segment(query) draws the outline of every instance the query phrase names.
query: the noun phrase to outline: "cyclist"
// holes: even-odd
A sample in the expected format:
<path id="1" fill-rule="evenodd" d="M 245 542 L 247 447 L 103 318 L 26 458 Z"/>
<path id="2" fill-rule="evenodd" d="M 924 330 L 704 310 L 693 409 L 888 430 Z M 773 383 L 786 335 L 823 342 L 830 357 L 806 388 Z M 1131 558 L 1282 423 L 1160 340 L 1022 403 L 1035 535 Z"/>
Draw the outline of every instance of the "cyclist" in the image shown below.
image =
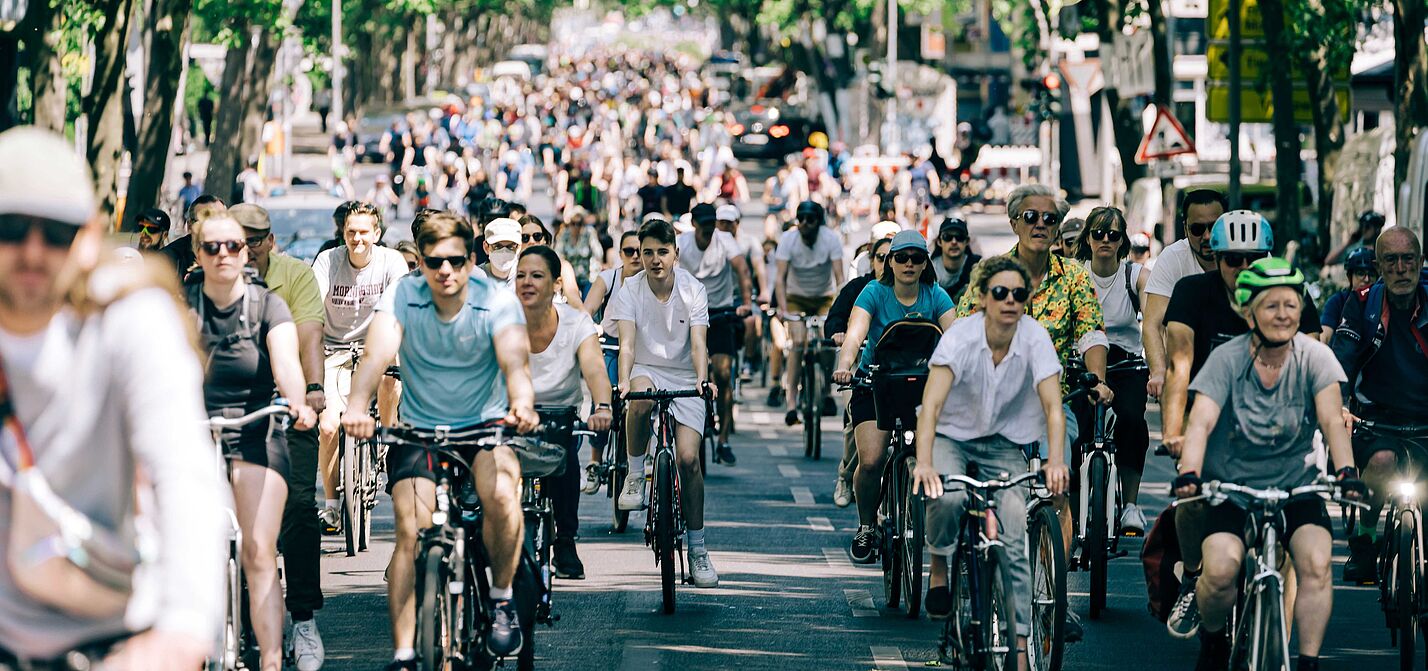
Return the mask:
<path id="1" fill-rule="evenodd" d="M 741 214 L 737 206 L 725 204 L 718 207 L 716 211 L 716 227 L 719 231 L 730 234 L 738 244 L 745 262 L 750 271 L 756 303 L 766 306 L 771 298 L 770 293 L 771 289 L 766 270 L 766 264 L 762 263 L 762 250 L 759 238 L 740 229 Z M 744 340 L 740 344 L 745 354 L 747 370 L 752 370 L 756 362 L 748 360 L 758 355 L 762 323 L 757 315 L 752 314 L 745 316 L 743 323 Z"/>
<path id="2" fill-rule="evenodd" d="M 200 339 L 206 358 L 205 399 L 209 415 L 235 418 L 267 406 L 276 393 L 290 400 L 296 430 L 307 430 L 316 423 L 316 413 L 306 404 L 297 333 L 289 309 L 281 298 L 264 288 L 251 284 L 246 276 L 247 248 L 243 229 L 230 213 L 196 223 L 191 233 L 202 274 L 193 273 L 184 293 L 197 318 Z M 242 533 L 243 568 L 249 586 L 248 599 L 254 633 L 259 643 L 262 671 L 276 671 L 282 667 L 283 604 L 277 566 L 277 544 L 288 487 L 289 459 L 286 433 L 275 431 L 272 424 L 252 424 L 222 442 L 225 454 L 234 462 L 230 469 L 235 508 Z"/>
<path id="3" fill-rule="evenodd" d="M 637 231 L 626 231 L 621 236 L 618 248 L 622 265 L 600 272 L 592 286 L 589 296 L 599 296 L 600 304 L 593 316 L 600 326 L 600 337 L 607 376 L 611 381 L 618 380 L 618 340 L 617 325 L 609 317 L 607 308 L 611 298 L 632 277 L 643 269 Z M 598 492 L 602 481 L 600 465 L 608 439 L 602 435 L 591 440 L 592 458 L 586 469 L 586 479 L 583 489 L 584 494 L 592 494 Z"/>
<path id="4" fill-rule="evenodd" d="M 513 287 L 517 260 L 521 245 L 522 226 L 515 219 L 506 217 L 499 217 L 486 224 L 483 231 L 483 247 L 488 261 L 478 265 L 477 269 L 481 275 L 498 285 Z"/>
<path id="5" fill-rule="evenodd" d="M 1161 401 L 1164 442 L 1171 454 L 1178 456 L 1183 441 L 1186 413 L 1192 402 L 1188 395 L 1189 386 L 1216 347 L 1250 330 L 1244 319 L 1233 309 L 1232 298 L 1238 277 L 1250 263 L 1268 256 L 1273 248 L 1273 234 L 1269 223 L 1261 215 L 1245 210 L 1236 210 L 1220 215 L 1211 230 L 1209 243 L 1216 261 L 1217 269 L 1185 278 L 1177 284 L 1165 314 L 1165 340 L 1169 369 Z M 1193 504 L 1177 508 L 1176 526 L 1185 568 L 1180 595 L 1169 616 L 1167 626 L 1173 637 L 1188 638 L 1194 635 L 1199 621 L 1193 594 L 1201 560 L 1199 552 L 1205 520 L 1203 505 Z M 1311 301 L 1306 301 L 1300 312 L 1302 332 L 1318 335 L 1318 318 Z"/>
<path id="6" fill-rule="evenodd" d="M 982 257 L 970 251 L 970 238 L 968 226 L 965 220 L 955 217 L 946 217 L 939 226 L 938 235 L 932 250 L 933 268 L 937 275 L 938 283 L 949 295 L 955 301 L 959 300 L 970 280 L 972 270 Z"/>
<path id="7" fill-rule="evenodd" d="M 520 249 L 537 245 L 551 246 L 553 237 L 541 219 L 533 215 L 525 214 L 517 219 L 520 224 Z M 584 311 L 584 296 L 579 288 L 576 273 L 570 262 L 561 259 L 560 291 L 554 299 L 558 302 L 565 303 Z M 511 286 L 515 286 L 512 279 Z"/>
<path id="8" fill-rule="evenodd" d="M 1326 301 L 1320 316 L 1321 326 L 1321 341 L 1329 345 L 1335 329 L 1339 326 L 1345 304 L 1356 292 L 1373 284 L 1378 280 L 1379 274 L 1375 262 L 1374 250 L 1370 248 L 1359 248 L 1349 254 L 1343 265 L 1350 283 L 1348 288 L 1336 293 Z"/>
<path id="9" fill-rule="evenodd" d="M 226 204 L 216 196 L 205 194 L 198 197 L 185 212 L 185 235 L 170 240 L 159 252 L 167 257 L 172 262 L 180 282 L 195 265 L 197 259 L 190 233 L 194 224 L 211 216 L 228 210 Z"/>
<path id="10" fill-rule="evenodd" d="M 837 233 L 825 226 L 824 206 L 812 201 L 803 201 L 796 209 L 796 227 L 785 232 L 779 240 L 776 253 L 777 270 L 774 275 L 776 300 L 782 315 L 825 315 L 832 304 L 836 288 L 844 284 L 843 254 L 842 243 Z M 786 367 L 788 377 L 785 386 L 789 408 L 785 416 L 785 423 L 790 426 L 799 423 L 798 403 L 802 364 L 802 351 L 806 343 L 807 331 L 803 321 L 788 321 L 792 345 Z M 823 397 L 822 416 L 836 414 L 836 405 L 826 389 L 809 391 Z M 817 418 L 802 418 L 806 421 L 817 421 Z"/>
<path id="11" fill-rule="evenodd" d="M 289 460 L 288 494 L 279 541 L 283 549 L 286 586 L 286 604 L 293 620 L 293 655 L 299 671 L 318 671 L 326 653 L 312 612 L 322 607 L 321 576 L 321 532 L 315 509 L 315 485 L 318 467 L 318 432 L 314 426 L 304 430 L 289 426 L 287 437 Z M 276 251 L 268 212 L 259 206 L 245 203 L 233 206 L 229 212 L 243 228 L 250 262 L 271 292 L 281 298 L 290 311 L 295 328 L 308 405 L 320 414 L 326 403 L 323 388 L 324 354 L 322 343 L 324 308 L 312 269 L 301 261 Z"/>
<path id="12" fill-rule="evenodd" d="M 825 324 L 825 331 L 835 344 L 841 347 L 846 338 L 848 323 L 855 302 L 865 287 L 880 278 L 887 268 L 886 260 L 892 237 L 874 239 L 868 252 L 872 270 L 851 280 L 842 288 L 829 311 Z M 857 454 L 853 423 L 845 407 L 844 422 L 844 449 L 835 483 L 833 501 L 839 507 L 847 507 L 853 501 L 853 476 L 856 465 Z"/>
<path id="13" fill-rule="evenodd" d="M 150 515 L 157 565 L 135 573 L 132 588 L 118 591 L 116 604 L 98 609 L 100 594 L 80 593 L 70 602 L 28 565 L 0 560 L 0 667 L 48 669 L 69 668 L 78 651 L 112 670 L 189 671 L 201 665 L 221 625 L 223 530 L 213 522 L 222 514 L 222 484 L 215 469 L 212 442 L 203 429 L 202 374 L 175 295 L 172 269 L 91 265 L 101 254 L 107 222 L 98 217 L 88 166 L 64 138 L 30 126 L 0 132 L 0 410 L 0 554 L 15 557 L 15 529 L 24 522 L 51 524 L 20 512 L 16 471 L 31 449 L 43 464 L 42 477 L 74 513 L 94 522 L 95 529 L 115 534 L 124 548 L 136 549 L 136 465 L 154 484 Z M 58 558 L 39 560 L 35 568 L 75 570 L 79 567 Z M 122 649 L 110 656 L 108 650 L 121 641 Z"/>
<path id="14" fill-rule="evenodd" d="M 344 244 L 317 255 L 313 268 L 324 306 L 323 343 L 329 348 L 363 342 L 378 300 L 390 286 L 410 272 L 400 251 L 376 245 L 384 231 L 381 213 L 371 202 L 345 203 L 346 212 L 339 231 Z M 351 360 L 347 352 L 334 352 L 325 361 L 324 385 L 326 405 L 320 417 L 319 465 L 322 473 L 325 502 L 319 514 L 326 533 L 338 532 L 341 522 L 336 495 L 338 488 L 338 427 L 346 406 L 346 389 L 352 384 L 346 366 Z M 383 418 L 389 421 L 395 402 L 395 383 L 384 377 L 379 402 Z"/>
<path id="15" fill-rule="evenodd" d="M 582 376 L 596 405 L 589 417 L 589 430 L 601 433 L 609 429 L 611 418 L 611 384 L 605 369 L 593 321 L 583 311 L 552 301 L 562 281 L 559 277 L 560 259 L 550 247 L 538 245 L 523 250 L 516 271 L 516 294 L 523 308 L 530 348 L 530 368 L 536 403 L 544 405 L 578 407 L 583 399 L 579 383 Z M 576 549 L 579 521 L 580 470 L 576 444 L 566 444 L 566 468 L 550 482 L 555 524 L 553 563 L 556 577 L 569 579 L 584 579 L 584 568 Z"/>
<path id="16" fill-rule="evenodd" d="M 152 208 L 140 214 L 135 221 L 139 231 L 137 250 L 148 252 L 159 252 L 165 244 L 171 225 L 169 215 L 160 208 Z"/>
<path id="17" fill-rule="evenodd" d="M 986 473 L 1021 473 L 1028 467 L 1024 447 L 1047 435 L 1048 456 L 1043 467 L 1047 488 L 1054 494 L 1064 494 L 1071 480 L 1064 450 L 1065 421 L 1059 377 L 1063 367 L 1047 330 L 1026 312 L 1031 276 L 1015 257 L 1001 256 L 985 260 L 973 274 L 972 288 L 982 309 L 950 326 L 930 359 L 916 436 L 917 464 L 912 474 L 914 492 L 923 491 L 930 499 L 926 513 L 927 542 L 932 556 L 925 603 L 930 617 L 945 618 L 953 608 L 948 583 L 948 557 L 955 553 L 966 493 L 943 491 L 942 476 L 967 473 L 967 463 L 976 462 Z M 1025 493 L 1009 489 L 998 492 L 998 514 L 1012 578 L 1021 668 L 1025 668 L 1025 637 L 1030 634 L 1031 612 L 1030 562 L 1025 541 Z"/>
<path id="18" fill-rule="evenodd" d="M 1146 288 L 1146 300 L 1143 310 L 1143 339 L 1150 376 L 1147 389 L 1148 395 L 1158 398 L 1162 395 L 1167 373 L 1165 318 L 1166 311 L 1177 284 L 1181 279 L 1217 269 L 1215 255 L 1209 244 L 1211 230 L 1217 219 L 1229 209 L 1228 202 L 1221 192 L 1210 189 L 1197 189 L 1186 192 L 1178 206 L 1176 224 L 1186 237 L 1165 247 L 1155 259 L 1155 264 Z"/>
<path id="19" fill-rule="evenodd" d="M 743 338 L 741 320 L 752 313 L 753 300 L 750 273 L 742 248 L 732 235 L 716 229 L 717 212 L 713 204 L 699 203 L 690 210 L 695 230 L 677 236 L 679 266 L 704 284 L 710 315 L 710 325 L 707 336 L 712 377 L 718 391 L 717 404 L 719 431 L 715 461 L 727 466 L 735 466 L 736 458 L 728 442 L 733 420 L 733 362 Z M 735 280 L 737 280 L 739 304 L 735 304 Z"/>
<path id="20" fill-rule="evenodd" d="M 537 424 L 528 364 L 529 348 L 521 309 L 513 294 L 490 280 L 474 276 L 474 230 L 466 220 L 447 212 L 426 217 L 416 241 L 424 256 L 421 276 L 406 277 L 384 294 L 369 331 L 366 354 L 353 380 L 349 408 L 342 418 L 343 428 L 356 439 L 372 436 L 376 424 L 366 409 L 385 371 L 399 354 L 403 366 L 402 405 L 403 422 L 428 431 L 439 426 L 464 428 L 502 421 L 524 434 Z M 519 492 L 520 465 L 508 445 L 476 451 L 471 472 L 484 513 L 483 539 L 491 561 L 490 596 L 493 619 L 486 647 L 493 656 L 504 657 L 520 652 L 523 638 L 513 599 L 512 586 L 524 534 Z M 414 648 L 415 629 L 414 566 L 419 532 L 429 525 L 436 487 L 427 454 L 417 449 L 393 447 L 387 452 L 388 492 L 392 497 L 396 527 L 395 547 L 386 573 L 395 655 L 388 671 L 418 669 Z"/>
<path id="21" fill-rule="evenodd" d="M 631 278 L 620 291 L 614 294 L 607 309 L 608 317 L 617 324 L 621 346 L 619 358 L 619 388 L 628 391 L 706 389 L 709 358 L 706 338 L 709 325 L 706 290 L 699 280 L 679 266 L 675 231 L 670 223 L 656 219 L 641 226 L 639 236 L 644 272 Z M 670 408 L 678 425 L 675 433 L 681 504 L 686 523 L 686 541 L 691 578 L 697 587 L 717 587 L 719 578 L 706 548 L 704 517 L 704 482 L 698 459 L 705 422 L 705 402 L 698 398 L 682 398 L 673 400 Z M 651 438 L 649 419 L 654 403 L 645 401 L 630 403 L 627 409 L 627 445 L 630 469 L 618 501 L 620 508 L 633 511 L 644 506 L 646 447 Z"/>
<path id="22" fill-rule="evenodd" d="M 1342 320 L 1333 337 L 1332 348 L 1350 379 L 1344 393 L 1358 417 L 1397 424 L 1421 423 L 1428 398 L 1428 298 L 1428 278 L 1421 274 L 1423 259 L 1421 243 L 1410 230 L 1396 226 L 1381 233 L 1376 243 L 1376 263 L 1383 279 L 1379 283 L 1355 291 L 1344 304 Z M 1353 582 L 1373 581 L 1375 577 L 1377 522 L 1391 478 L 1399 472 L 1407 445 L 1399 440 L 1361 435 L 1354 439 L 1354 463 L 1363 464 L 1364 478 L 1374 493 L 1370 509 L 1360 513 L 1359 525 L 1349 538 L 1350 557 L 1344 566 L 1344 581 Z"/>
<path id="23" fill-rule="evenodd" d="M 877 282 L 869 282 L 859 294 L 850 315 L 846 334 L 840 349 L 832 379 L 842 385 L 852 381 L 851 368 L 860 348 L 866 341 L 859 366 L 865 374 L 873 361 L 873 347 L 889 325 L 900 320 L 921 318 L 936 321 L 945 332 L 955 319 L 954 305 L 948 295 L 937 285 L 935 272 L 931 268 L 927 242 L 918 232 L 901 231 L 892 239 L 883 272 Z M 848 413 L 854 432 L 858 461 L 853 477 L 854 498 L 858 507 L 859 527 L 851 542 L 850 555 L 854 563 L 865 564 L 875 562 L 881 542 L 877 521 L 882 476 L 890 433 L 878 428 L 872 391 L 864 387 L 854 388 L 848 404 Z"/>
<path id="24" fill-rule="evenodd" d="M 1359 249 L 1366 248 L 1373 248 L 1386 223 L 1386 217 L 1378 212 L 1370 210 L 1362 212 L 1358 220 L 1358 227 L 1349 239 L 1330 252 L 1325 257 L 1325 265 L 1333 265 L 1347 260 L 1347 255 Z"/>
<path id="25" fill-rule="evenodd" d="M 1107 358 L 1108 367 L 1127 361 L 1140 361 L 1142 354 L 1142 342 L 1139 318 L 1141 300 L 1149 275 L 1140 265 L 1127 260 L 1130 246 L 1127 236 L 1127 223 L 1121 210 L 1113 207 L 1097 207 L 1088 214 L 1086 223 L 1072 247 L 1090 276 L 1102 309 L 1109 346 Z M 1146 519 L 1137 504 L 1149 438 L 1146 420 L 1146 375 L 1143 370 L 1109 374 L 1108 383 L 1114 393 L 1115 426 L 1114 430 L 1115 456 L 1125 508 L 1119 521 L 1121 529 L 1143 534 L 1146 530 Z"/>
<path id="26" fill-rule="evenodd" d="M 1313 483 L 1321 474 L 1314 458 L 1314 428 L 1321 430 L 1346 492 L 1367 494 L 1355 468 L 1348 435 L 1340 414 L 1340 386 L 1347 378 L 1331 351 L 1310 334 L 1299 333 L 1305 304 L 1303 275 L 1283 259 L 1266 258 L 1255 261 L 1236 278 L 1234 299 L 1250 329 L 1214 349 L 1190 386 L 1196 393 L 1173 490 L 1180 497 L 1197 495 L 1201 481 L 1223 481 L 1258 488 L 1290 489 Z M 1285 534 L 1297 581 L 1294 618 L 1298 625 L 1299 670 L 1317 671 L 1319 652 L 1332 608 L 1332 525 L 1323 499 L 1312 497 L 1288 503 L 1284 513 Z M 1196 587 L 1201 619 L 1200 669 L 1225 669 L 1229 662 L 1230 643 L 1225 624 L 1236 597 L 1238 579 L 1245 552 L 1245 511 L 1231 504 L 1220 504 L 1205 510 L 1202 573 Z"/>

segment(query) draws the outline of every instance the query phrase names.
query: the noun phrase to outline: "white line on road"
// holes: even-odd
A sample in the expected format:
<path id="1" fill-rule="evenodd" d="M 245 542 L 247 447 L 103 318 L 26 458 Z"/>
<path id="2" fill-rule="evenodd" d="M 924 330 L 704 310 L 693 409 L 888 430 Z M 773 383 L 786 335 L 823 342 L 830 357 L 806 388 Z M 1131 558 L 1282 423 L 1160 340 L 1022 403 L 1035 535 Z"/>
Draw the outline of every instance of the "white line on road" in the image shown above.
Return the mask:
<path id="1" fill-rule="evenodd" d="M 845 588 L 844 591 L 846 601 L 852 612 L 853 617 L 878 617 L 879 613 L 868 590 L 860 589 Z"/>
<path id="2" fill-rule="evenodd" d="M 772 424 L 774 421 L 774 417 L 771 413 L 763 411 L 752 411 L 748 413 L 750 421 L 756 424 Z"/>
<path id="3" fill-rule="evenodd" d="M 782 445 L 772 444 L 768 444 L 767 448 L 771 455 L 777 457 L 783 457 L 788 455 L 786 447 Z"/>
<path id="4" fill-rule="evenodd" d="M 901 651 L 898 647 L 890 646 L 870 646 L 874 662 L 874 667 L 879 671 L 885 671 L 889 669 L 904 669 L 909 667 L 905 660 Z"/>
<path id="5" fill-rule="evenodd" d="M 832 568 L 838 569 L 853 568 L 854 566 L 849 558 L 845 549 L 841 548 L 836 548 L 825 547 L 821 549 L 826 562 Z"/>
<path id="6" fill-rule="evenodd" d="M 809 488 L 805 487 L 792 487 L 790 488 L 795 504 L 800 505 L 809 506 L 814 505 L 815 501 L 814 496 Z"/>
<path id="7" fill-rule="evenodd" d="M 775 431 L 767 429 L 761 429 L 757 432 L 760 439 L 765 440 L 774 440 L 778 438 L 778 435 Z"/>
<path id="8" fill-rule="evenodd" d="M 830 519 L 825 517 L 808 517 L 807 519 L 812 530 L 817 531 L 829 532 L 836 531 Z"/>
<path id="9" fill-rule="evenodd" d="M 790 464 L 780 464 L 778 468 L 780 472 L 785 478 L 792 479 L 798 479 L 802 477 L 801 473 L 797 466 Z"/>

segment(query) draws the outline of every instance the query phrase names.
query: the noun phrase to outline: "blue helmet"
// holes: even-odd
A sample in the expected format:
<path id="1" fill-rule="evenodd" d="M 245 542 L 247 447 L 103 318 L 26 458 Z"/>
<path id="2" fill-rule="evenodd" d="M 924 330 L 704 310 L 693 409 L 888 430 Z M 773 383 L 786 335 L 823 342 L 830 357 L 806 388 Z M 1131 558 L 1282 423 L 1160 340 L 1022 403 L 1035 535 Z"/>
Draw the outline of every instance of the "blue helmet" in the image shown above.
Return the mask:
<path id="1" fill-rule="evenodd" d="M 1354 250 L 1348 255 L 1344 263 L 1345 271 L 1350 273 L 1357 272 L 1376 272 L 1375 259 L 1375 254 L 1373 249 L 1365 247 Z"/>
<path id="2" fill-rule="evenodd" d="M 1211 250 L 1215 252 L 1269 252 L 1273 250 L 1274 240 L 1271 225 L 1262 215 L 1248 210 L 1234 210 L 1223 214 L 1216 220 L 1211 231 L 1210 242 Z"/>

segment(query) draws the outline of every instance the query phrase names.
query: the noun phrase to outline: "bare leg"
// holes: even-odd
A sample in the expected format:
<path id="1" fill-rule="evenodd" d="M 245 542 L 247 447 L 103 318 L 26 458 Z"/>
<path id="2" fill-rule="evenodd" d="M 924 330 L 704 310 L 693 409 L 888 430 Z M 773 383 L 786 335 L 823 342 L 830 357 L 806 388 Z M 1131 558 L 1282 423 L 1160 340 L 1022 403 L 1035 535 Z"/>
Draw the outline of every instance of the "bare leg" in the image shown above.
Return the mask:
<path id="1" fill-rule="evenodd" d="M 633 401 L 627 404 L 627 420 L 626 424 L 627 454 L 632 457 L 639 457 L 645 454 L 651 437 L 650 416 L 653 410 L 653 401 Z M 631 391 L 649 391 L 652 387 L 652 382 L 646 377 L 637 377 L 630 381 Z"/>
<path id="2" fill-rule="evenodd" d="M 719 430 L 718 443 L 727 444 L 732 425 L 733 390 L 732 379 L 732 367 L 733 359 L 728 355 L 719 354 L 711 356 L 712 377 L 718 391 L 717 406 L 719 421 Z"/>
<path id="3" fill-rule="evenodd" d="M 854 430 L 858 454 L 858 461 L 853 478 L 855 500 L 858 511 L 860 525 L 876 526 L 877 522 L 877 511 L 880 503 L 881 479 L 887 456 L 887 444 L 890 436 L 889 432 L 878 430 L 875 421 L 865 421 L 857 425 Z"/>
<path id="4" fill-rule="evenodd" d="M 676 425 L 676 454 L 680 480 L 681 505 L 687 528 L 697 530 L 704 528 L 704 486 L 703 475 L 699 463 L 699 455 L 702 436 L 700 432 L 683 425 Z"/>
<path id="5" fill-rule="evenodd" d="M 476 489 L 483 506 L 483 536 L 491 562 L 491 585 L 493 589 L 504 589 L 511 586 L 518 563 L 523 539 L 523 518 L 519 495 L 520 467 L 514 452 L 507 445 L 478 452 L 473 465 Z"/>
<path id="6" fill-rule="evenodd" d="M 1308 525 L 1298 529 L 1290 540 L 1290 549 L 1297 577 L 1298 597 L 1293 612 L 1298 630 L 1300 655 L 1318 656 L 1323 641 L 1333 604 L 1332 563 L 1332 538 L 1328 531 L 1318 526 Z"/>
<path id="7" fill-rule="evenodd" d="M 788 325 L 790 337 L 792 342 L 788 361 L 786 362 L 787 376 L 785 387 L 787 406 L 789 410 L 798 409 L 798 394 L 803 365 L 802 359 L 803 351 L 806 341 L 806 330 L 803 322 L 793 322 Z"/>
<path id="8" fill-rule="evenodd" d="M 1245 550 L 1243 543 L 1237 536 L 1227 533 L 1215 533 L 1206 538 L 1202 545 L 1203 556 L 1201 578 L 1197 581 L 1196 597 L 1199 604 L 1204 630 L 1214 632 L 1223 631 L 1230 611 L 1235 602 L 1237 589 L 1236 585 Z"/>
<path id="9" fill-rule="evenodd" d="M 277 570 L 277 542 L 287 495 L 287 486 L 283 476 L 268 468 L 241 461 L 233 464 L 232 483 L 237 515 L 243 535 L 241 551 L 244 572 L 248 580 L 250 620 L 261 651 L 261 671 L 280 671 L 282 666 L 284 601 Z"/>

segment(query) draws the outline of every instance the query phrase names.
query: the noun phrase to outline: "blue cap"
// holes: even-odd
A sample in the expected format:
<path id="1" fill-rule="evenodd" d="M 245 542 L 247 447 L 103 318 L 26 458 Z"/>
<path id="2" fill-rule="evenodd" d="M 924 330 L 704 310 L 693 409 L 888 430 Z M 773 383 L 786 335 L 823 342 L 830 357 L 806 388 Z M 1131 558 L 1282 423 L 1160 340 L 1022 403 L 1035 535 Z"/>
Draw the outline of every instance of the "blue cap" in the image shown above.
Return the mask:
<path id="1" fill-rule="evenodd" d="M 896 252 L 909 249 L 918 249 L 924 252 L 928 252 L 928 242 L 921 234 L 913 230 L 904 230 L 897 233 L 892 239 L 890 252 Z"/>

